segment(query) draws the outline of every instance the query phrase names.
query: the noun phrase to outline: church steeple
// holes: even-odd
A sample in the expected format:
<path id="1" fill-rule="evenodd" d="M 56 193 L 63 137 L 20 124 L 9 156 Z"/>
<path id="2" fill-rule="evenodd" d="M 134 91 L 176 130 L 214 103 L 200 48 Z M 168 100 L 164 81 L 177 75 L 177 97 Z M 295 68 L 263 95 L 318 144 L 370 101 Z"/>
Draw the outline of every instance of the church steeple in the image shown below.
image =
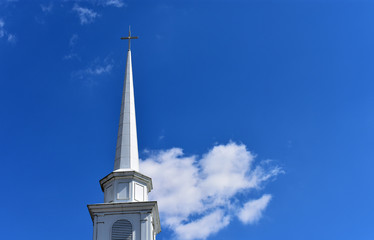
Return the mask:
<path id="1" fill-rule="evenodd" d="M 109 174 L 100 180 L 101 189 L 104 193 L 104 204 L 89 204 L 88 208 L 94 225 L 93 240 L 123 240 L 127 239 L 136 240 L 155 240 L 156 235 L 161 231 L 157 201 L 148 201 L 148 194 L 153 188 L 151 178 L 139 172 L 139 164 L 135 110 L 133 80 L 131 56 L 130 44 L 130 40 L 138 38 L 132 36 L 130 31 L 129 36 L 120 39 L 129 39 L 129 48 L 127 54 L 127 58 L 126 69 L 122 100 L 119 126 L 115 158 L 114 171 Z"/>

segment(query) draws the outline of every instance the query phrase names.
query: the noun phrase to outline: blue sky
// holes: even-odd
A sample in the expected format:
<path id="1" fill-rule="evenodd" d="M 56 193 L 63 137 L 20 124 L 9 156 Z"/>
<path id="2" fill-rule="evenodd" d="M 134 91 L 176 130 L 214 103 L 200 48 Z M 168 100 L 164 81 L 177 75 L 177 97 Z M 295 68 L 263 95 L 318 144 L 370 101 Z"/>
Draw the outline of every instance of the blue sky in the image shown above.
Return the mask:
<path id="1" fill-rule="evenodd" d="M 374 239 L 373 223 L 374 209 L 373 171 L 374 167 L 374 3 L 370 1 L 306 1 L 302 0 L 212 1 L 31 1 L 1 0 L 0 6 L 0 176 L 3 186 L 0 202 L 2 207 L 0 223 L 2 237 L 12 239 L 92 239 L 92 224 L 86 204 L 104 202 L 98 181 L 113 169 L 117 130 L 118 126 L 127 44 L 119 38 L 127 34 L 129 24 L 139 39 L 132 43 L 132 54 L 140 157 L 145 160 L 143 166 L 159 170 L 170 160 L 174 173 L 181 169 L 180 163 L 196 175 L 182 174 L 181 188 L 195 191 L 210 190 L 205 195 L 198 197 L 187 212 L 160 210 L 163 222 L 159 240 L 182 238 L 187 226 L 193 229 L 193 222 L 209 227 L 190 238 L 214 240 L 229 239 Z M 159 205 L 168 198 L 161 198 L 164 189 L 177 202 L 192 196 L 182 196 L 156 173 L 151 178 L 160 185 L 152 197 L 160 196 Z M 209 185 L 209 179 L 218 172 L 210 169 L 216 163 L 230 163 L 229 171 L 220 173 L 225 189 Z M 270 176 L 250 185 L 252 177 Z M 223 180 L 237 176 L 236 186 Z M 175 223 L 166 222 L 176 215 L 182 219 Z M 206 200 L 211 198 L 222 200 L 218 203 Z"/>

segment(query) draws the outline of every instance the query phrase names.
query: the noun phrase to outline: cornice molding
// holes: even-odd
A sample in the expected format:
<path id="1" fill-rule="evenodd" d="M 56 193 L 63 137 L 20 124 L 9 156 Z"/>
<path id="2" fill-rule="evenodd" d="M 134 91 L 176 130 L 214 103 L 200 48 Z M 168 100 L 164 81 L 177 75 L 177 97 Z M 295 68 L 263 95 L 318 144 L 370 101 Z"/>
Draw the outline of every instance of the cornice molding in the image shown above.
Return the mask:
<path id="1" fill-rule="evenodd" d="M 112 172 L 100 180 L 100 185 L 103 192 L 104 192 L 104 185 L 109 181 L 116 179 L 134 179 L 146 184 L 149 192 L 153 189 L 152 180 L 151 178 L 136 171 L 118 171 L 118 170 Z"/>

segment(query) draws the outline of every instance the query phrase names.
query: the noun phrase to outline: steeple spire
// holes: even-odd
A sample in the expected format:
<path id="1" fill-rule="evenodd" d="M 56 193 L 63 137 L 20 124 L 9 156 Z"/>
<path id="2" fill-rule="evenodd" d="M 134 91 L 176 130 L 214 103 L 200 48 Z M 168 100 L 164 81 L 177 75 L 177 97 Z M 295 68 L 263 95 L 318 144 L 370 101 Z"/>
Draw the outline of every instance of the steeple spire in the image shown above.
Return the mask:
<path id="1" fill-rule="evenodd" d="M 136 39 L 139 37 L 132 37 L 129 28 L 129 36 L 120 39 L 129 39 L 129 48 L 127 53 L 127 57 L 126 70 L 122 98 L 120 118 L 116 150 L 115 159 L 114 170 L 123 169 L 129 169 L 139 171 L 138 147 L 137 138 L 136 120 L 135 111 L 134 94 L 133 81 L 132 66 L 130 44 L 130 39 Z"/>

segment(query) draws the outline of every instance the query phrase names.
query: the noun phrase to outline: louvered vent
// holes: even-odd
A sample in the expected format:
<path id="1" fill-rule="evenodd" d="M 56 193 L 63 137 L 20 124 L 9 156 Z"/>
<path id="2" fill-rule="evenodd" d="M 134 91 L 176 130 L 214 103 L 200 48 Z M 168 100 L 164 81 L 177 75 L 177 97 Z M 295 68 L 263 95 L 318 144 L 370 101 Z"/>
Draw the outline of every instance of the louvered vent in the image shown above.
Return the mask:
<path id="1" fill-rule="evenodd" d="M 132 226 L 130 222 L 127 220 L 123 219 L 115 222 L 112 227 L 112 240 L 132 240 Z"/>

